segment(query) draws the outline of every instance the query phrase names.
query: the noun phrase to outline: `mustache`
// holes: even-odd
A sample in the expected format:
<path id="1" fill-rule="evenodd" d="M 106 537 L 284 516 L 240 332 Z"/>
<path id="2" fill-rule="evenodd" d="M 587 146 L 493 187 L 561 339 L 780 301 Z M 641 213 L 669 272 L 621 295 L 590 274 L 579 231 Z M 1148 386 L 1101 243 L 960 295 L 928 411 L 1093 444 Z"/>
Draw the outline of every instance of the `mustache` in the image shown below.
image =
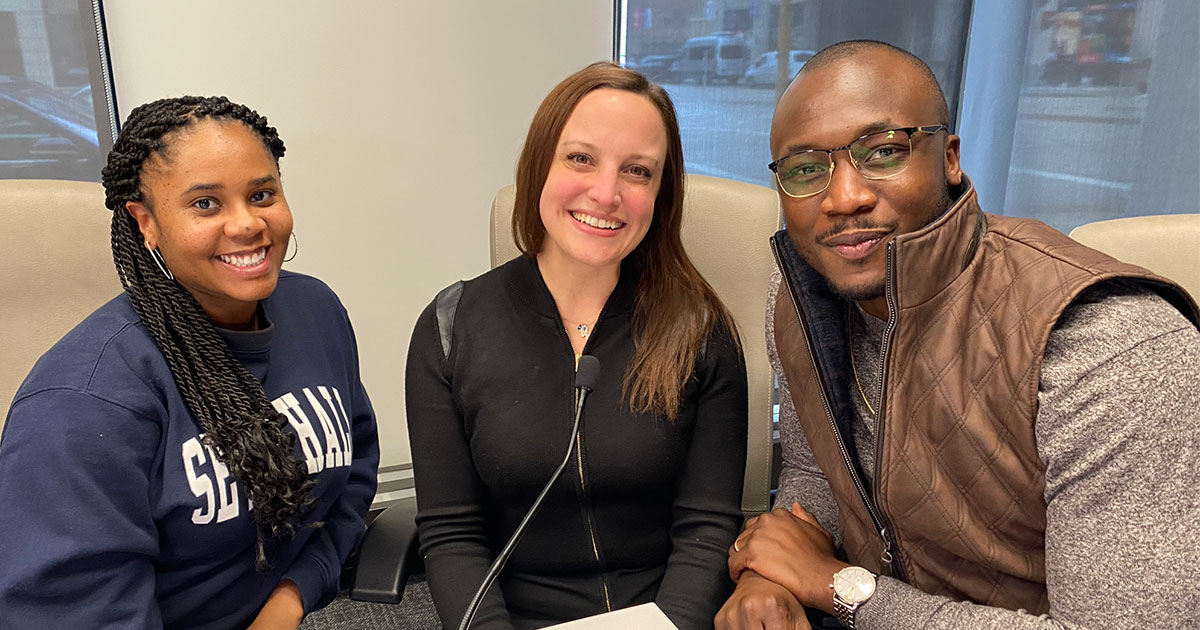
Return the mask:
<path id="1" fill-rule="evenodd" d="M 845 220 L 838 223 L 816 236 L 814 240 L 818 243 L 823 243 L 846 232 L 857 231 L 868 231 L 891 232 L 895 230 L 895 226 L 875 222 L 866 217 L 858 217 Z"/>

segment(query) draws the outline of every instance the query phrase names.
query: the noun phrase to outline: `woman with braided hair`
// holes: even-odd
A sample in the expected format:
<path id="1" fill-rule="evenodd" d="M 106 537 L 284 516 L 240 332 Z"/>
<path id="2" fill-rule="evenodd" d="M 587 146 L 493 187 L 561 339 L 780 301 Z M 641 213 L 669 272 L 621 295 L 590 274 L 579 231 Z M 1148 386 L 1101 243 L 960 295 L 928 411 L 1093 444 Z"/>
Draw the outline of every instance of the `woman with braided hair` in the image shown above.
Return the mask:
<path id="1" fill-rule="evenodd" d="M 277 167 L 285 146 L 263 116 L 223 97 L 181 97 L 156 101 L 133 109 L 110 154 L 102 177 L 112 218 L 113 257 L 125 291 L 84 320 L 41 358 L 15 397 L 6 421 L 0 464 L 0 627 L 146 628 L 297 628 L 304 614 L 324 605 L 335 595 L 342 564 L 365 527 L 364 518 L 375 491 L 378 452 L 373 411 L 360 381 L 356 344 L 347 314 L 333 292 L 316 278 L 281 271 L 293 224 Z"/>

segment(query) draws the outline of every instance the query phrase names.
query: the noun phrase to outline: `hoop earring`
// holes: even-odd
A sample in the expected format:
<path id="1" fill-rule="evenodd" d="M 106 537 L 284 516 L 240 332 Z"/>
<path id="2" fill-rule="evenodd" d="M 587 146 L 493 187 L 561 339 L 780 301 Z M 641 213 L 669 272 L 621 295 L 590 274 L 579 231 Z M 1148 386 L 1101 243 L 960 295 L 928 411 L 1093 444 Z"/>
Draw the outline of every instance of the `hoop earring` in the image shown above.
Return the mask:
<path id="1" fill-rule="evenodd" d="M 166 278 L 170 280 L 175 280 L 173 275 L 166 266 L 165 260 L 157 248 L 152 248 L 148 243 L 146 246 L 151 258 Z"/>
<path id="2" fill-rule="evenodd" d="M 296 244 L 296 246 L 290 257 L 286 256 L 286 251 L 285 253 L 285 257 L 282 262 L 290 262 L 295 258 L 298 253 L 298 240 L 294 231 L 291 234 L 291 242 Z"/>

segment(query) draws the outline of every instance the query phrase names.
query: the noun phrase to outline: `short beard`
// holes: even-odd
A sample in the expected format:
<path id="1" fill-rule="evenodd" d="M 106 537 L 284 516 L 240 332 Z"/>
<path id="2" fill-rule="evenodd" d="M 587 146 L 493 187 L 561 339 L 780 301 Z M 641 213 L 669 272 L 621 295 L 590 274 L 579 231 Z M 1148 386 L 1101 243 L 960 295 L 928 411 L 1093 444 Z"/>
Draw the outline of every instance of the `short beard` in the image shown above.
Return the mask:
<path id="1" fill-rule="evenodd" d="M 846 287 L 841 287 L 833 285 L 828 278 L 824 278 L 830 289 L 839 297 L 844 300 L 855 302 L 867 302 L 881 298 L 886 295 L 886 280 L 866 286 Z"/>

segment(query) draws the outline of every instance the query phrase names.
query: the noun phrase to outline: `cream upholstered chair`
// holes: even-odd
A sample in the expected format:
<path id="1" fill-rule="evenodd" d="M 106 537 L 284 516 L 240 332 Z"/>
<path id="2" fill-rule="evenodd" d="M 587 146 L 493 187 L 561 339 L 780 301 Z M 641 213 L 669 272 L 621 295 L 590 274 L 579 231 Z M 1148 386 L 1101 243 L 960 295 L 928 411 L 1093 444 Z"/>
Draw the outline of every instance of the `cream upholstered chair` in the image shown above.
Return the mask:
<path id="1" fill-rule="evenodd" d="M 777 193 L 772 189 L 736 181 L 700 175 L 688 175 L 686 179 L 682 238 L 689 257 L 731 311 L 738 326 L 747 365 L 749 387 L 747 460 L 742 509 L 749 516 L 768 510 L 771 485 L 771 458 L 773 435 L 772 401 L 774 378 L 766 356 L 765 333 L 766 297 L 770 274 L 775 265 L 767 239 L 781 227 L 781 214 Z M 495 267 L 519 255 L 511 234 L 515 185 L 500 189 L 493 202 L 491 216 L 491 266 Z"/>
<path id="2" fill-rule="evenodd" d="M 110 241 L 111 212 L 104 207 L 104 191 L 98 183 L 51 180 L 0 180 L 0 292 L 4 300 L 0 312 L 0 407 L 6 416 L 14 394 L 38 358 L 83 318 L 122 290 L 112 260 Z"/>
<path id="3" fill-rule="evenodd" d="M 1151 215 L 1098 221 L 1077 227 L 1069 234 L 1072 239 L 1126 262 L 1138 265 L 1179 283 L 1195 299 L 1200 301 L 1200 214 L 1174 214 L 1170 215 Z"/>

